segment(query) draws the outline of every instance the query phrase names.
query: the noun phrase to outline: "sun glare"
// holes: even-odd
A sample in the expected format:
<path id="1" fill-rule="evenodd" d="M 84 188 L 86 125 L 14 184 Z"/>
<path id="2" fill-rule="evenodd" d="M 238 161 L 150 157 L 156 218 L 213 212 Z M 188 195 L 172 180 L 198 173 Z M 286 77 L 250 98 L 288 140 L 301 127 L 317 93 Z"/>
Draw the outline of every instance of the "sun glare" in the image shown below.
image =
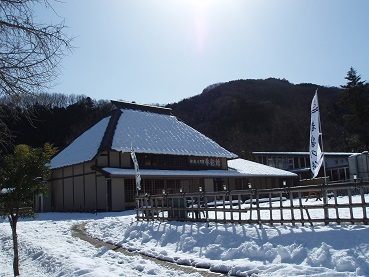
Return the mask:
<path id="1" fill-rule="evenodd" d="M 235 7 L 235 3 L 219 0 L 186 0 L 185 4 L 190 10 L 192 17 L 194 29 L 193 32 L 194 36 L 194 40 L 195 46 L 197 53 L 202 54 L 209 46 L 210 41 L 216 32 L 214 29 L 216 24 L 218 27 L 221 21 L 228 21 L 230 14 L 232 14 Z"/>
<path id="2" fill-rule="evenodd" d="M 209 14 L 213 8 L 213 5 L 218 1 L 204 0 L 191 0 L 187 2 L 191 5 L 193 15 L 194 25 L 195 47 L 197 52 L 200 54 L 205 50 L 208 41 L 209 31 L 210 26 L 209 25 Z"/>
<path id="3" fill-rule="evenodd" d="M 207 0 L 190 0 L 190 4 L 191 2 L 193 6 L 199 8 L 203 7 L 209 3 L 211 1 Z"/>

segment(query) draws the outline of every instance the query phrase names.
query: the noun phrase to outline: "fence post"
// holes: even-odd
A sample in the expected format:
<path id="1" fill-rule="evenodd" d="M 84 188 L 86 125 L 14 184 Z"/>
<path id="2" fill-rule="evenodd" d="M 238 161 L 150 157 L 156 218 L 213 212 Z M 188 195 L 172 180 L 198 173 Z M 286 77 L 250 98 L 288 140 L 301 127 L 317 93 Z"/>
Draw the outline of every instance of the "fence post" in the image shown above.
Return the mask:
<path id="1" fill-rule="evenodd" d="M 352 203 L 352 191 L 351 186 L 348 190 L 349 203 L 350 219 L 353 219 L 354 218 L 353 214 Z M 355 224 L 353 223 L 355 222 L 351 221 L 352 224 Z"/>
<path id="2" fill-rule="evenodd" d="M 233 211 L 233 196 L 228 192 L 230 191 L 226 191 L 226 195 L 228 195 L 228 199 L 230 203 L 230 212 L 231 220 L 232 224 L 234 222 Z"/>
<path id="3" fill-rule="evenodd" d="M 336 221 L 338 225 L 340 225 L 340 221 L 339 212 L 337 198 L 337 190 L 334 190 L 333 197 L 334 195 L 334 202 L 336 214 Z"/>
<path id="4" fill-rule="evenodd" d="M 250 210 L 249 208 L 250 212 L 250 216 L 249 219 L 251 222 L 252 218 L 252 212 L 253 208 L 252 206 L 253 202 L 252 204 L 253 200 L 253 192 L 250 188 L 250 200 L 249 198 L 250 204 Z"/>
<path id="5" fill-rule="evenodd" d="M 226 206 L 225 208 L 226 204 L 225 206 L 226 199 L 226 195 L 225 194 L 222 196 L 223 202 L 223 223 L 226 223 Z M 215 209 L 217 207 L 216 203 L 215 205 Z"/>
<path id="6" fill-rule="evenodd" d="M 257 219 L 259 226 L 261 223 L 261 218 L 260 211 L 259 198 L 259 194 L 256 188 L 255 190 L 256 198 L 256 203 L 257 215 Z"/>
<path id="7" fill-rule="evenodd" d="M 292 224 L 294 227 L 295 223 L 294 210 L 293 198 L 293 194 L 290 190 L 289 194 L 290 202 L 290 206 L 291 218 Z"/>
<path id="8" fill-rule="evenodd" d="M 368 225 L 368 220 L 366 211 L 366 207 L 365 203 L 366 204 L 365 200 L 364 189 L 361 185 L 360 188 L 361 200 L 363 212 L 363 221 L 365 225 Z"/>
<path id="9" fill-rule="evenodd" d="M 272 198 L 271 200 L 272 196 L 272 194 L 273 193 L 269 192 L 269 210 L 270 214 L 269 212 L 270 220 L 270 224 L 273 225 L 273 218 L 272 211 L 273 213 L 272 206 Z"/>
<path id="10" fill-rule="evenodd" d="M 326 185 L 324 185 L 323 192 L 323 201 L 324 217 L 324 221 L 325 225 L 328 225 L 329 221 L 328 203 L 327 196 L 327 192 Z"/>
<path id="11" fill-rule="evenodd" d="M 239 223 L 241 223 L 242 216 L 241 211 L 242 199 L 240 194 L 236 195 L 238 196 L 238 206 L 239 216 L 238 220 L 239 218 Z"/>
<path id="12" fill-rule="evenodd" d="M 283 226 L 283 192 L 280 192 L 280 221 Z"/>
<path id="13" fill-rule="evenodd" d="M 300 214 L 302 226 L 304 226 L 305 222 L 305 219 L 303 214 L 303 210 L 302 197 L 301 191 L 298 191 L 299 205 Z"/>

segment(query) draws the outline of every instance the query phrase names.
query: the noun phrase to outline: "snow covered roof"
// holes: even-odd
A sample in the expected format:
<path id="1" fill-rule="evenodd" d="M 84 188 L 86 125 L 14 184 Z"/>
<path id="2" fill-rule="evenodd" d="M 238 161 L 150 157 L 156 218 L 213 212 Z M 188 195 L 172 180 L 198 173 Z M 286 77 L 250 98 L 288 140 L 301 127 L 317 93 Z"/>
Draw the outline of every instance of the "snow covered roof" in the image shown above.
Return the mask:
<path id="1" fill-rule="evenodd" d="M 53 157 L 50 164 L 51 168 L 57 168 L 69 165 L 76 164 L 92 160 L 95 156 L 102 142 L 103 137 L 110 120 L 110 115 L 100 121 L 77 138 L 63 150 Z"/>
<path id="2" fill-rule="evenodd" d="M 290 172 L 272 167 L 258 163 L 247 160 L 242 159 L 238 158 L 240 159 L 229 160 L 228 162 L 228 166 L 229 168 L 237 171 L 238 172 L 251 177 L 297 177 L 298 175 Z"/>
<path id="3" fill-rule="evenodd" d="M 236 155 L 226 150 L 204 135 L 180 121 L 174 116 L 170 115 L 147 112 L 136 110 L 122 110 L 122 114 L 119 119 L 112 143 L 112 149 L 124 152 L 130 151 L 132 142 L 137 153 L 148 153 L 182 155 L 218 157 L 235 158 Z"/>
<path id="4" fill-rule="evenodd" d="M 170 113 L 171 109 L 159 107 L 135 104 L 124 102 L 112 101 L 113 105 L 113 109 L 110 116 L 103 119 L 76 139 L 69 145 L 52 159 L 51 164 L 51 168 L 56 168 L 84 162 L 92 160 L 103 150 L 114 150 L 122 152 L 129 152 L 133 144 L 136 153 L 142 153 L 180 155 L 214 157 L 231 159 L 237 157 L 237 155 L 228 151 L 212 140 L 179 120 Z"/>
<path id="5" fill-rule="evenodd" d="M 190 178 L 201 177 L 221 178 L 230 177 L 297 177 L 297 175 L 293 173 L 268 166 L 254 162 L 242 159 L 237 159 L 233 160 L 229 160 L 228 163 L 229 170 L 166 170 L 144 169 L 140 169 L 140 175 L 147 178 L 151 177 L 155 177 L 164 176 L 168 178 L 173 177 L 192 177 Z M 135 171 L 133 169 L 112 168 L 106 167 L 101 169 L 103 173 L 104 172 L 116 177 L 135 176 Z"/>

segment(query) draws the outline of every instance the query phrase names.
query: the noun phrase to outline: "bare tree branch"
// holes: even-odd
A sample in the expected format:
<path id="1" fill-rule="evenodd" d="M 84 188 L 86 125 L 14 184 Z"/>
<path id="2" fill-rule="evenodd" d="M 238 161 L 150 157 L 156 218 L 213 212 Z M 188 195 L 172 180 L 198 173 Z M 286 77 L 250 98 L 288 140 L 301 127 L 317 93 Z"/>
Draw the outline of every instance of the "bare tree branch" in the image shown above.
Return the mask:
<path id="1" fill-rule="evenodd" d="M 19 102 L 21 98 L 27 95 L 37 95 L 48 90 L 56 79 L 59 73 L 59 68 L 63 57 L 72 50 L 71 40 L 65 32 L 67 28 L 63 20 L 58 24 L 45 24 L 34 21 L 34 11 L 35 7 L 42 5 L 45 9 L 50 8 L 56 13 L 53 8 L 47 0 L 0 0 L 0 96 L 8 96 L 13 100 Z M 1 119 L 4 113 L 0 111 L 0 143 L 5 143 L 10 137 L 10 130 L 3 123 Z"/>

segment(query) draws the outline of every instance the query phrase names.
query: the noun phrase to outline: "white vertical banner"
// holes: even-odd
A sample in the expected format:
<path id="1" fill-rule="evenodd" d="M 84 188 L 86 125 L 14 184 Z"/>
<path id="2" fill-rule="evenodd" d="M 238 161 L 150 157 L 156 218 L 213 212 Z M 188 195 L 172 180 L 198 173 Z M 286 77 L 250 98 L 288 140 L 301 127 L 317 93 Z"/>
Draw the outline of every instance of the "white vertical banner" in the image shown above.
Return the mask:
<path id="1" fill-rule="evenodd" d="M 131 145 L 131 156 L 134 166 L 135 170 L 135 174 L 136 188 L 137 190 L 141 190 L 141 177 L 140 175 L 138 163 L 133 146 L 132 142 Z"/>
<path id="2" fill-rule="evenodd" d="M 319 138 L 321 134 L 320 129 L 320 117 L 318 101 L 317 91 L 316 91 L 313 99 L 311 105 L 311 114 L 310 137 L 310 144 L 309 148 L 310 152 L 310 164 L 311 170 L 313 174 L 313 178 L 315 178 L 318 174 L 323 161 L 323 155 L 319 142 Z"/>

